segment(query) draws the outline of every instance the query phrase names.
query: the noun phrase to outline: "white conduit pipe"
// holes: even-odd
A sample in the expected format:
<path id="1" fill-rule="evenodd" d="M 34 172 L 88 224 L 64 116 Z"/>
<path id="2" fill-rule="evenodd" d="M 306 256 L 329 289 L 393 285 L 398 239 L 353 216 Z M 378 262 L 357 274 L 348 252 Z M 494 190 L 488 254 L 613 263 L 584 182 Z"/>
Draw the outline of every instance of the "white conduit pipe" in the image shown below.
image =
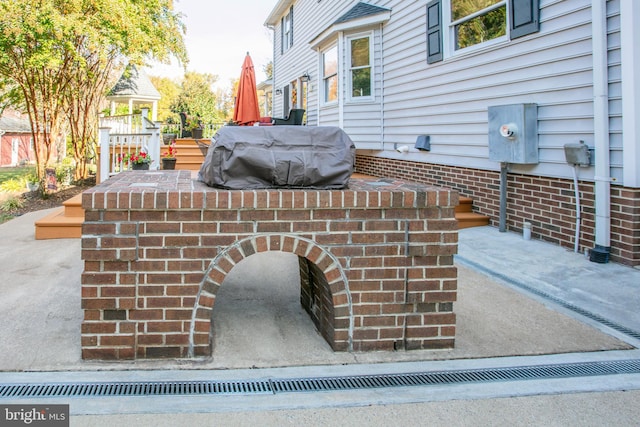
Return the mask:
<path id="1" fill-rule="evenodd" d="M 573 165 L 573 174 L 574 188 L 576 203 L 576 216 L 574 252 L 577 253 L 579 252 L 579 245 L 581 226 L 581 207 L 579 191 L 578 180 L 578 175 L 577 171 L 578 165 Z"/>

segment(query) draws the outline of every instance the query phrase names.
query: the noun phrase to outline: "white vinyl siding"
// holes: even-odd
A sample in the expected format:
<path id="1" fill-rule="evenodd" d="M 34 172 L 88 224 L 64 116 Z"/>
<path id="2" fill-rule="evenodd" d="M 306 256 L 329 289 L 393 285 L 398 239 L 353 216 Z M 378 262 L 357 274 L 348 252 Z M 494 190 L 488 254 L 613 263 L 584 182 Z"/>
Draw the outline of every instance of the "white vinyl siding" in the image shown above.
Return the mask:
<path id="1" fill-rule="evenodd" d="M 341 74 L 341 95 L 345 101 L 342 106 L 323 107 L 319 102 L 321 79 L 320 50 L 311 50 L 309 43 L 356 3 L 336 0 L 300 0 L 295 2 L 296 20 L 296 43 L 288 54 L 276 56 L 276 88 L 287 83 L 307 69 L 313 70 L 309 100 L 309 125 L 342 125 L 359 149 L 373 155 L 415 161 L 499 171 L 500 165 L 488 159 L 488 128 L 487 111 L 489 106 L 521 103 L 538 104 L 539 165 L 511 165 L 512 172 L 555 177 L 571 178 L 572 170 L 565 162 L 564 145 L 582 140 L 593 148 L 593 65 L 591 35 L 591 0 L 540 0 L 540 31 L 518 38 L 462 50 L 457 54 L 431 64 L 427 64 L 426 23 L 426 3 L 407 0 L 367 1 L 373 5 L 391 9 L 391 19 L 380 28 L 366 29 L 373 32 L 373 99 L 371 103 L 351 102 L 348 97 L 350 88 Z M 608 0 L 607 5 L 608 18 L 611 175 L 620 183 L 623 176 L 622 107 L 619 0 Z M 414 145 L 418 135 L 431 135 L 431 151 L 400 154 L 393 149 L 397 145 Z M 339 45 L 344 74 L 348 69 L 347 44 Z M 580 179 L 593 180 L 593 168 L 580 168 Z M 344 41 L 364 31 L 359 30 L 341 34 Z M 337 38 L 326 43 L 338 43 Z"/>
<path id="2" fill-rule="evenodd" d="M 520 103 L 534 103 L 538 104 L 539 165 L 512 165 L 512 171 L 550 176 L 570 177 L 572 172 L 564 159 L 564 144 L 583 140 L 593 148 L 593 101 L 592 78 L 591 15 L 590 1 L 542 1 L 540 15 L 542 32 L 432 64 L 426 64 L 426 17 L 423 5 L 404 1 L 401 10 L 394 8 L 394 19 L 385 26 L 384 55 L 385 86 L 384 93 L 385 152 L 390 156 L 397 157 L 392 151 L 394 144 L 414 145 L 417 135 L 431 135 L 431 153 L 411 153 L 402 157 L 409 160 L 497 170 L 500 164 L 488 160 L 488 129 L 487 110 L 489 106 Z M 616 162 L 615 145 L 622 145 L 612 141 L 612 173 L 615 177 L 621 173 Z M 587 168 L 581 172 L 581 178 L 592 179 L 593 169 Z M 615 141 L 615 112 L 611 110 L 612 136 Z M 609 88 L 615 100 L 615 85 Z M 610 80 L 615 77 L 612 68 Z"/>

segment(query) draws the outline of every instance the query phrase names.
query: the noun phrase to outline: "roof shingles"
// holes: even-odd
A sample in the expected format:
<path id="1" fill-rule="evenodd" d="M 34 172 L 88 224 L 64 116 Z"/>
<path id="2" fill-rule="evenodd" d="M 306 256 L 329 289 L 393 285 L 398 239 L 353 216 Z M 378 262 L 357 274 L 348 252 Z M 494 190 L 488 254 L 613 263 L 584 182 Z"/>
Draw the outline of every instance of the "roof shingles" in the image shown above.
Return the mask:
<path id="1" fill-rule="evenodd" d="M 359 2 L 350 10 L 335 21 L 334 25 L 350 21 L 364 17 L 390 11 L 388 9 L 373 5 L 362 2 Z"/>

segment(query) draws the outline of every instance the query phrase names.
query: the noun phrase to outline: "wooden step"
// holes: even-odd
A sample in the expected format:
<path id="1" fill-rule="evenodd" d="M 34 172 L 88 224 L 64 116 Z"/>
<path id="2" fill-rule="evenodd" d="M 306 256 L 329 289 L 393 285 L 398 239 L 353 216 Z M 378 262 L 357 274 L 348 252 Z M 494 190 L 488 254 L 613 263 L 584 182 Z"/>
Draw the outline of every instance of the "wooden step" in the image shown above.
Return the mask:
<path id="1" fill-rule="evenodd" d="M 80 238 L 82 234 L 82 225 L 84 221 L 84 210 L 81 205 L 82 195 L 79 194 L 63 202 L 63 206 L 53 211 L 46 216 L 35 222 L 35 236 L 36 240 L 71 238 Z"/>
<path id="2" fill-rule="evenodd" d="M 65 209 L 65 216 L 70 217 L 80 217 L 84 219 L 84 215 L 85 213 L 82 207 L 82 196 L 83 195 L 79 194 L 63 202 L 63 206 Z"/>
<path id="3" fill-rule="evenodd" d="M 470 228 L 471 227 L 485 226 L 489 225 L 490 219 L 489 217 L 480 214 L 463 212 L 464 213 L 456 213 L 455 216 L 458 222 L 458 229 Z"/>
<path id="4" fill-rule="evenodd" d="M 461 229 L 479 226 L 484 226 L 489 225 L 490 218 L 487 216 L 473 212 L 473 201 L 470 197 L 460 196 L 459 199 L 459 204 L 455 210 L 455 216 L 458 222 L 458 229 Z"/>
<path id="5" fill-rule="evenodd" d="M 459 205 L 455 208 L 455 212 L 457 213 L 468 212 L 472 212 L 473 201 L 470 197 L 460 196 L 459 199 Z"/>
<path id="6" fill-rule="evenodd" d="M 202 163 L 204 162 L 206 149 L 201 148 L 195 140 L 190 138 L 183 138 L 179 139 L 176 139 L 176 151 L 177 149 L 176 158 L 176 170 L 189 170 L 196 171 L 200 170 Z M 209 144 L 211 140 L 206 140 L 197 140 L 204 144 Z"/>

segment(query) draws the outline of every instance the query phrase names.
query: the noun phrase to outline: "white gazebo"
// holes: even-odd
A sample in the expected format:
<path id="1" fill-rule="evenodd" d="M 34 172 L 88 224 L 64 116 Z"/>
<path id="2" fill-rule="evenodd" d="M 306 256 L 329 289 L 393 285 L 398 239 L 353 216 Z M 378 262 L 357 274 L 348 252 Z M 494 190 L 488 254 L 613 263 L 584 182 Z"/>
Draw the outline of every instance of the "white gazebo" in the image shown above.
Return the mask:
<path id="1" fill-rule="evenodd" d="M 116 104 L 128 104 L 129 114 L 133 114 L 134 105 L 152 105 L 152 121 L 157 121 L 158 101 L 161 97 L 160 93 L 153 85 L 144 70 L 138 68 L 134 65 L 129 64 L 118 81 L 106 97 L 110 104 L 111 115 L 116 115 Z"/>

